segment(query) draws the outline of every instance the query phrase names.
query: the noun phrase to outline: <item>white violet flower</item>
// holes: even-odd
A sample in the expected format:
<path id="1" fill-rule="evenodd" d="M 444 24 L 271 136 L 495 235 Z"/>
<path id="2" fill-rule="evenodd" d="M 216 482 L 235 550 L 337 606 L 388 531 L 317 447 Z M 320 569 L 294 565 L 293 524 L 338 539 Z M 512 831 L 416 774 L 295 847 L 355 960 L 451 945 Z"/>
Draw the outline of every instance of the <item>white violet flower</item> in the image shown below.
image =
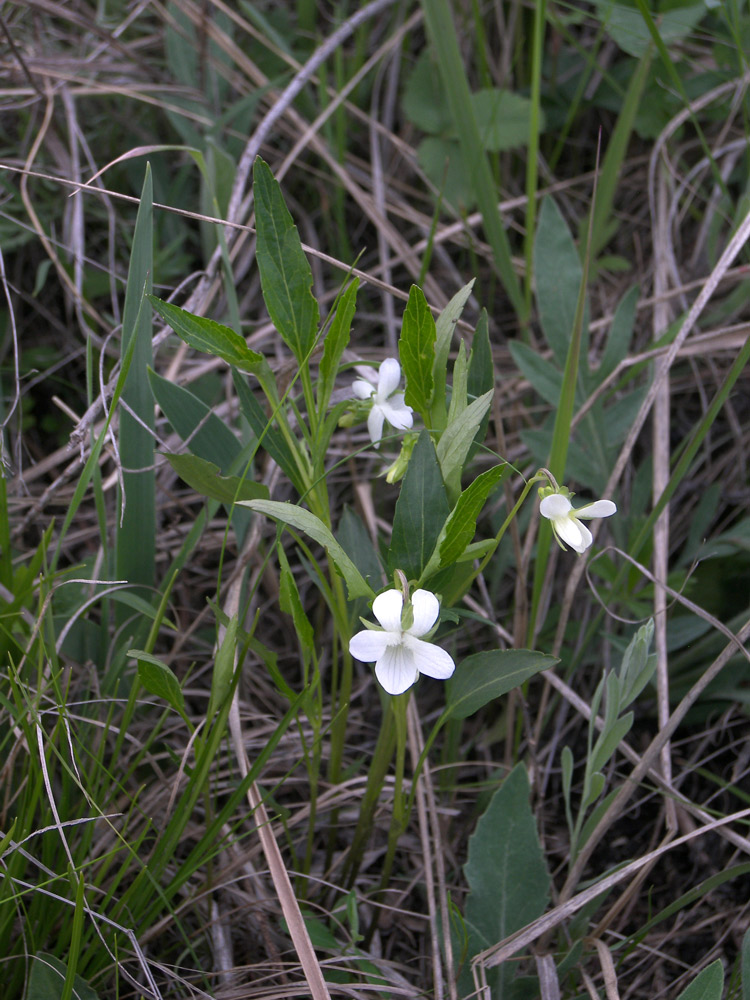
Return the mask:
<path id="1" fill-rule="evenodd" d="M 405 430 L 411 428 L 413 423 L 413 410 L 404 403 L 404 394 L 396 392 L 400 384 L 401 372 L 399 362 L 393 358 L 383 360 L 379 368 L 377 386 L 363 378 L 355 380 L 352 387 L 355 396 L 362 400 L 372 399 L 372 407 L 367 419 L 368 430 L 373 444 L 377 446 L 381 439 L 385 419 L 397 430 Z"/>
<path id="2" fill-rule="evenodd" d="M 552 529 L 558 541 L 564 549 L 563 542 L 579 553 L 583 553 L 592 544 L 593 538 L 587 526 L 582 523 L 581 519 L 609 517 L 617 511 L 615 503 L 609 500 L 598 500 L 576 509 L 572 507 L 568 490 L 558 492 L 553 492 L 543 497 L 540 506 L 540 513 L 550 520 Z"/>
<path id="3" fill-rule="evenodd" d="M 377 596 L 373 602 L 372 610 L 382 629 L 367 628 L 350 638 L 349 651 L 355 658 L 364 662 L 375 662 L 376 678 L 390 695 L 399 695 L 414 684 L 420 673 L 443 681 L 453 674 L 455 667 L 453 659 L 445 650 L 421 638 L 431 630 L 439 616 L 439 601 L 433 593 L 422 589 L 414 591 L 404 617 L 404 599 L 400 590 L 392 589 Z M 403 627 L 403 617 L 414 619 L 407 627 Z"/>

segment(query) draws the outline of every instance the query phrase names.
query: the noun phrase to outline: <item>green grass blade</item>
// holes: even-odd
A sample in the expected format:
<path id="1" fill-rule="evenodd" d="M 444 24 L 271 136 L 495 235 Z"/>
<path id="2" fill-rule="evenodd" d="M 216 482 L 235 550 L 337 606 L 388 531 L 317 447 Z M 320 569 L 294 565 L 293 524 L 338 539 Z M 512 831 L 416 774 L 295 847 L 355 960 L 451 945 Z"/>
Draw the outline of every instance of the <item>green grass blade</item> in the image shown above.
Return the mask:
<path id="1" fill-rule="evenodd" d="M 133 413 L 121 407 L 119 433 L 120 457 L 123 465 L 124 509 L 116 530 L 116 573 L 118 578 L 151 587 L 155 578 L 155 547 L 156 525 L 154 459 L 154 437 L 149 431 L 154 429 L 154 403 L 148 379 L 148 368 L 152 363 L 152 323 L 150 310 L 141 308 L 144 295 L 151 292 L 153 268 L 153 187 L 150 167 L 147 166 L 135 228 L 123 314 L 122 347 L 123 355 L 134 342 L 132 361 L 121 397 Z"/>
<path id="2" fill-rule="evenodd" d="M 497 192 L 477 123 L 448 0 L 422 0 L 428 34 L 435 51 L 439 68 L 448 99 L 452 118 L 467 163 L 473 165 L 472 181 L 487 237 L 492 249 L 499 276 L 518 316 L 523 321 L 528 315 L 521 287 L 513 267 L 510 246 L 498 207 Z"/>

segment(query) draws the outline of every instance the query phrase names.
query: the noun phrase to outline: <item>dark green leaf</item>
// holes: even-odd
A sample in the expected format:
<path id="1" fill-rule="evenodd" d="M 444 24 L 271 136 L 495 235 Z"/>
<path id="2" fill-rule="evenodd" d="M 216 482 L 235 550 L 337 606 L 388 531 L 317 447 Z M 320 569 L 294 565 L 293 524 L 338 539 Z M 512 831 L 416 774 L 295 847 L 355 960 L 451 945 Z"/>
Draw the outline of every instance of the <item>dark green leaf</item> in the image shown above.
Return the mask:
<path id="1" fill-rule="evenodd" d="M 542 203 L 534 246 L 534 265 L 536 281 L 536 294 L 541 324 L 546 339 L 560 367 L 564 367 L 573 331 L 578 297 L 582 279 L 582 268 L 577 249 L 567 225 L 553 199 L 547 196 Z"/>
<path id="2" fill-rule="evenodd" d="M 541 397 L 553 407 L 558 406 L 562 385 L 562 372 L 530 346 L 518 340 L 511 340 L 508 345 L 512 357 L 517 367 Z"/>
<path id="3" fill-rule="evenodd" d="M 716 959 L 699 974 L 685 990 L 681 992 L 677 1000 L 722 1000 L 724 980 L 723 967 L 720 959 Z"/>
<path id="4" fill-rule="evenodd" d="M 548 902 L 550 883 L 530 804 L 530 788 L 524 764 L 518 764 L 509 774 L 495 793 L 469 841 L 468 856 L 464 871 L 470 889 L 466 904 L 466 918 L 489 942 L 499 942 L 543 914 Z M 501 984 L 497 994 L 502 996 L 514 973 L 507 966 L 500 973 Z"/>
<path id="5" fill-rule="evenodd" d="M 338 537 L 341 545 L 350 556 L 365 579 L 376 591 L 382 588 L 384 577 L 384 571 L 370 535 L 362 521 L 349 506 L 345 504 L 338 531 Z"/>
<path id="6" fill-rule="evenodd" d="M 311 654 L 314 650 L 314 630 L 305 612 L 294 577 L 282 546 L 280 542 L 277 548 L 281 572 L 280 589 L 279 593 L 281 609 L 292 617 L 295 631 L 301 647 L 305 654 Z"/>
<path id="7" fill-rule="evenodd" d="M 137 649 L 128 649 L 127 656 L 135 658 L 138 662 L 138 676 L 144 688 L 150 693 L 163 699 L 178 712 L 184 716 L 185 712 L 184 698 L 179 681 L 168 665 L 148 652 Z"/>
<path id="8" fill-rule="evenodd" d="M 530 99 L 514 92 L 495 88 L 484 88 L 472 94 L 471 99 L 483 147 L 488 151 L 497 152 L 523 146 L 528 143 L 531 106 Z M 544 120 L 540 115 L 539 128 L 540 133 L 544 128 Z"/>
<path id="9" fill-rule="evenodd" d="M 318 408 L 321 413 L 327 408 L 336 377 L 341 356 L 349 341 L 351 324 L 355 313 L 358 279 L 355 278 L 338 300 L 335 314 L 325 337 L 323 354 L 320 362 L 318 392 Z"/>
<path id="10" fill-rule="evenodd" d="M 171 303 L 165 302 L 150 294 L 148 298 L 155 310 L 183 341 L 196 350 L 218 356 L 229 364 L 250 372 L 263 360 L 263 356 L 249 348 L 242 336 L 230 328 L 213 320 L 193 314 Z"/>
<path id="11" fill-rule="evenodd" d="M 238 626 L 238 619 L 236 615 L 231 617 L 226 627 L 221 643 L 214 659 L 214 664 L 209 702 L 207 710 L 207 718 L 211 719 L 216 712 L 220 711 L 225 704 L 231 692 L 234 676 Z"/>
<path id="12" fill-rule="evenodd" d="M 459 663 L 449 687 L 447 710 L 451 718 L 466 718 L 491 701 L 518 686 L 537 673 L 553 666 L 559 661 L 554 657 L 530 650 L 519 649 L 489 651 L 473 654 Z"/>
<path id="13" fill-rule="evenodd" d="M 436 332 L 436 325 L 422 290 L 414 284 L 410 290 L 409 297 L 403 318 L 399 347 L 399 354 L 406 381 L 405 402 L 424 415 L 428 412 L 432 398 L 433 386 L 432 372 L 435 352 Z"/>
<path id="14" fill-rule="evenodd" d="M 35 955 L 32 962 L 27 987 L 26 997 L 30 1000 L 61 1000 L 67 971 L 67 967 L 63 962 L 51 955 L 39 952 Z M 76 974 L 73 981 L 74 997 L 78 1000 L 98 1000 L 98 995 L 94 990 L 83 978 Z"/>
<path id="15" fill-rule="evenodd" d="M 434 386 L 431 410 L 434 428 L 442 430 L 445 424 L 446 378 L 450 348 L 455 328 L 473 288 L 475 278 L 456 293 L 441 313 L 436 322 L 436 338 L 433 368 L 433 382 Z"/>
<path id="16" fill-rule="evenodd" d="M 409 579 L 419 579 L 428 562 L 450 510 L 434 447 L 429 434 L 426 430 L 420 434 L 411 457 L 396 506 L 388 562 L 390 572 L 400 568 Z"/>
<path id="17" fill-rule="evenodd" d="M 446 566 L 457 560 L 471 542 L 476 531 L 476 521 L 490 493 L 508 470 L 508 466 L 504 464 L 490 469 L 479 475 L 462 493 L 443 530 L 443 537 L 439 544 L 440 566 Z"/>
<path id="18" fill-rule="evenodd" d="M 490 407 L 494 390 L 490 390 L 476 399 L 455 419 L 451 421 L 441 435 L 436 452 L 446 489 L 450 499 L 453 503 L 460 493 L 462 473 L 475 438 Z"/>
<path id="19" fill-rule="evenodd" d="M 267 499 L 269 495 L 268 486 L 234 476 L 221 476 L 219 467 L 213 463 L 193 455 L 185 454 L 166 454 L 166 457 L 177 474 L 199 494 L 221 502 L 230 504 L 238 500 Z"/>
<path id="20" fill-rule="evenodd" d="M 319 321 L 319 307 L 312 293 L 312 271 L 303 250 L 297 229 L 287 208 L 279 185 L 274 178 L 269 167 L 261 158 L 257 156 L 254 169 L 254 190 L 257 236 L 256 255 L 264 300 L 270 316 L 279 333 L 300 364 L 307 359 L 314 345 Z"/>

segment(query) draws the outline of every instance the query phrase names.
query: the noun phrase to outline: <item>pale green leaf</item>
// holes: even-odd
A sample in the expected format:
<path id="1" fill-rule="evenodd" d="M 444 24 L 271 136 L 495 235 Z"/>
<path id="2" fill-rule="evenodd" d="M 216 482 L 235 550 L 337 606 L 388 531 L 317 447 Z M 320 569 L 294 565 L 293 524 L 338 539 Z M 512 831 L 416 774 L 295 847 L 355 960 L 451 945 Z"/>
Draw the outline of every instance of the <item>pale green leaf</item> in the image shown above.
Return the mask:
<path id="1" fill-rule="evenodd" d="M 459 495 L 464 464 L 469 454 L 476 433 L 489 409 L 494 390 L 488 391 L 470 404 L 459 417 L 446 427 L 442 434 L 436 450 L 438 460 L 449 498 L 455 499 Z"/>
<path id="2" fill-rule="evenodd" d="M 280 521 L 304 533 L 324 547 L 335 564 L 345 581 L 350 599 L 357 597 L 371 598 L 375 595 L 353 562 L 322 521 L 311 512 L 303 508 L 290 503 L 266 500 L 241 501 L 242 506 Z"/>
<path id="3" fill-rule="evenodd" d="M 144 688 L 150 693 L 163 699 L 181 715 L 185 716 L 185 707 L 184 698 L 179 681 L 169 666 L 152 654 L 140 649 L 128 649 L 127 655 L 136 659 L 138 664 L 138 676 Z"/>

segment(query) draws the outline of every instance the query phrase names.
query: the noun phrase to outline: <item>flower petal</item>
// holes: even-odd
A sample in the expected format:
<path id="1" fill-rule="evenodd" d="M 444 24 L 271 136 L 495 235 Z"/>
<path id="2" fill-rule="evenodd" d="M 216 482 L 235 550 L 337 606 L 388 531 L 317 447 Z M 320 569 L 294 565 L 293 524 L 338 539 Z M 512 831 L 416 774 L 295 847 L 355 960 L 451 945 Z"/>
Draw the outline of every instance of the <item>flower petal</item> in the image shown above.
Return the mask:
<path id="1" fill-rule="evenodd" d="M 397 695 L 402 693 L 412 686 L 417 679 L 419 673 L 412 653 L 402 644 L 395 644 L 388 647 L 377 661 L 375 669 L 376 677 L 385 690 L 392 695 Z"/>
<path id="2" fill-rule="evenodd" d="M 577 552 L 582 553 L 593 543 L 593 537 L 590 531 L 586 525 L 576 519 L 575 522 L 581 534 L 581 540 L 580 547 L 574 547 Z"/>
<path id="3" fill-rule="evenodd" d="M 403 394 L 397 394 L 389 400 L 384 400 L 378 404 L 388 422 L 396 429 L 403 430 L 411 428 L 413 424 L 413 412 L 411 407 L 405 405 Z"/>
<path id="4" fill-rule="evenodd" d="M 584 542 L 584 536 L 583 531 L 590 535 L 587 529 L 579 522 L 572 517 L 568 516 L 559 516 L 552 519 L 552 526 L 554 531 L 561 540 L 577 552 L 583 552 L 587 546 Z"/>
<path id="5" fill-rule="evenodd" d="M 452 676 L 455 669 L 455 664 L 451 656 L 442 648 L 434 644 L 407 634 L 404 638 L 404 648 L 410 653 L 419 672 L 436 679 L 444 680 Z"/>
<path id="6" fill-rule="evenodd" d="M 615 503 L 609 500 L 599 500 L 574 510 L 574 516 L 577 518 L 598 518 L 612 516 L 617 510 Z"/>
<path id="7" fill-rule="evenodd" d="M 377 391 L 378 401 L 381 402 L 393 393 L 398 388 L 401 378 L 401 371 L 399 363 L 395 358 L 387 358 L 381 364 L 379 369 Z"/>
<path id="8" fill-rule="evenodd" d="M 374 599 L 372 607 L 375 616 L 382 627 L 388 632 L 401 632 L 401 619 L 403 608 L 403 596 L 400 590 L 391 589 L 380 594 Z"/>
<path id="9" fill-rule="evenodd" d="M 540 513 L 547 518 L 552 519 L 563 517 L 569 513 L 572 508 L 569 498 L 559 493 L 555 493 L 547 496 L 542 499 L 540 505 Z"/>
<path id="10" fill-rule="evenodd" d="M 364 379 L 356 379 L 352 385 L 352 391 L 357 398 L 364 400 L 369 398 L 376 392 L 376 387 L 371 383 Z"/>
<path id="11" fill-rule="evenodd" d="M 354 635 L 349 641 L 349 650 L 352 656 L 363 662 L 373 662 L 379 659 L 384 653 L 392 637 L 391 633 L 366 629 Z"/>
<path id="12" fill-rule="evenodd" d="M 407 631 L 411 636 L 420 637 L 429 631 L 437 619 L 439 612 L 439 602 L 433 593 L 423 589 L 418 589 L 412 595 L 411 602 L 414 615 L 413 623 Z"/>
<path id="13" fill-rule="evenodd" d="M 367 421 L 368 431 L 372 442 L 375 446 L 379 445 L 382 435 L 384 420 L 384 414 L 382 408 L 375 402 L 368 416 Z"/>

